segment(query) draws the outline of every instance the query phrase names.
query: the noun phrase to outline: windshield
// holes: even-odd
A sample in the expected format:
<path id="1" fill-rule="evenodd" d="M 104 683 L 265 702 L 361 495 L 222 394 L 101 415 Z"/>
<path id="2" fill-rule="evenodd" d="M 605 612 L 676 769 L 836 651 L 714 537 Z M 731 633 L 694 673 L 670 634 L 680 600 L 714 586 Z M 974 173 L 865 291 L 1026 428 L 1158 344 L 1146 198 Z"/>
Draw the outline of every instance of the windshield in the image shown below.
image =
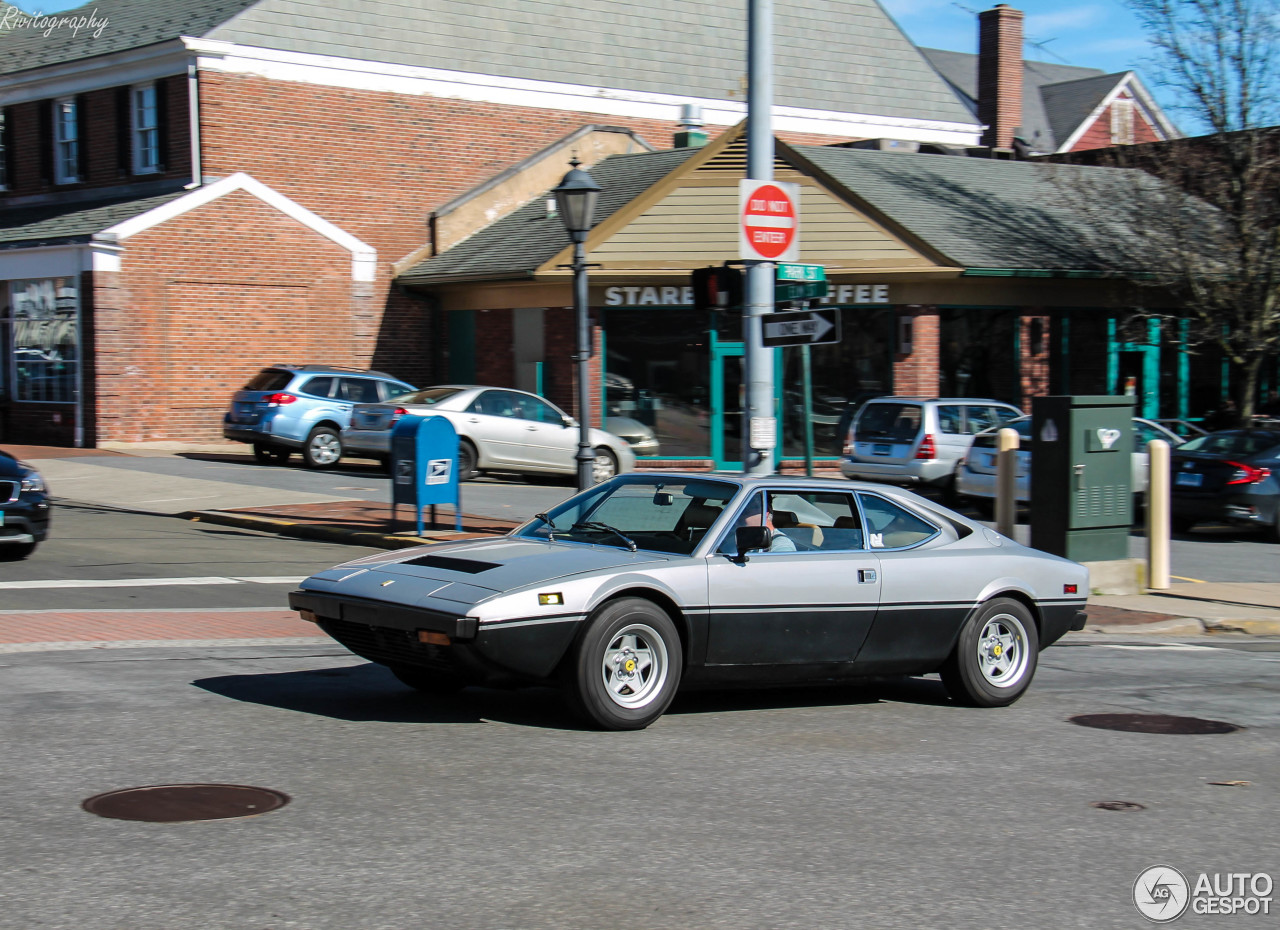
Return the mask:
<path id="1" fill-rule="evenodd" d="M 690 554 L 738 490 L 738 485 L 724 481 L 687 477 L 626 475 L 619 477 L 569 499 L 515 532 L 515 536 L 591 544 L 630 549 L 632 544 L 639 549 L 686 555 Z"/>
<path id="2" fill-rule="evenodd" d="M 434 387 L 394 396 L 388 401 L 403 404 L 410 404 L 430 406 L 459 393 L 463 389 L 455 387 Z"/>

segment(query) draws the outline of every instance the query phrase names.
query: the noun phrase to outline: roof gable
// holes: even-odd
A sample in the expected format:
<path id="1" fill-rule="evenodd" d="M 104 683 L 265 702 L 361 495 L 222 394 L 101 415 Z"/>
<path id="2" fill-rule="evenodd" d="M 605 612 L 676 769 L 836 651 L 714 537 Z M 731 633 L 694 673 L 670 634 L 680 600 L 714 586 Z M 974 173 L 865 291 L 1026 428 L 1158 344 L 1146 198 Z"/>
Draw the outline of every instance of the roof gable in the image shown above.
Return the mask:
<path id="1" fill-rule="evenodd" d="M 1061 150 L 1095 111 L 1126 79 L 1130 72 L 1104 75 L 1045 86 L 1041 91 L 1057 145 L 1054 150 Z"/>

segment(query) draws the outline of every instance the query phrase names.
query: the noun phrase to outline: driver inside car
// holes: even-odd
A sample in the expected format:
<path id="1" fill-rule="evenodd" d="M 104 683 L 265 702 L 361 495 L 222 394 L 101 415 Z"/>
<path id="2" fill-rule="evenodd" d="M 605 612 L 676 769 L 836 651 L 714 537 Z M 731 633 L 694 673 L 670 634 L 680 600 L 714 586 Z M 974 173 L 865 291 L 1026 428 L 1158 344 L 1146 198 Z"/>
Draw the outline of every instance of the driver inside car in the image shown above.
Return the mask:
<path id="1" fill-rule="evenodd" d="M 776 529 L 774 523 L 772 511 L 766 511 L 763 506 L 761 495 L 757 494 L 750 501 L 735 525 L 734 534 L 739 527 L 756 526 L 764 525 L 771 530 L 771 543 L 767 551 L 774 552 L 798 551 L 794 541 Z"/>

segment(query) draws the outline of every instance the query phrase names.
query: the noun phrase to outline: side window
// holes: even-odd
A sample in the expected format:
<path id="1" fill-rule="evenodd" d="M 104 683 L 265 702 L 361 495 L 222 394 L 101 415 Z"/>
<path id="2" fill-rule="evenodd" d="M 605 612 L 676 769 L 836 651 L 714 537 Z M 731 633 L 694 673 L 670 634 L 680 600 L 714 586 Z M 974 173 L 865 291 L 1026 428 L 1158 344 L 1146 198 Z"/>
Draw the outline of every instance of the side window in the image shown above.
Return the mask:
<path id="1" fill-rule="evenodd" d="M 1000 421 L 997 415 L 997 409 L 989 406 L 970 405 L 966 407 L 967 421 L 966 432 L 971 435 L 996 426 Z"/>
<path id="2" fill-rule="evenodd" d="M 521 399 L 524 418 L 550 424 L 562 424 L 561 415 L 548 403 L 538 398 L 530 396 L 522 396 Z"/>
<path id="3" fill-rule="evenodd" d="M 340 379 L 339 396 L 343 399 L 353 403 L 364 403 L 377 402 L 379 398 L 375 382 L 370 379 L 345 377 Z"/>
<path id="4" fill-rule="evenodd" d="M 509 391 L 491 390 L 481 394 L 467 411 L 485 415 L 507 417 L 512 417 L 516 415 L 516 411 L 512 396 Z"/>
<path id="5" fill-rule="evenodd" d="M 1013 408 L 1005 407 L 995 407 L 994 410 L 996 418 L 998 424 L 1002 424 L 1014 419 L 1021 417 L 1022 415 L 1019 411 Z"/>
<path id="6" fill-rule="evenodd" d="M 316 397 L 329 397 L 332 393 L 334 381 L 334 377 L 315 377 L 307 381 L 300 389 L 303 392 Z"/>
<path id="7" fill-rule="evenodd" d="M 936 535 L 939 531 L 935 526 L 884 498 L 870 493 L 860 493 L 859 496 L 866 522 L 866 542 L 869 549 L 895 549 L 916 545 Z"/>
<path id="8" fill-rule="evenodd" d="M 940 432 L 950 434 L 961 434 L 963 431 L 961 409 L 959 405 L 939 405 L 936 409 Z"/>

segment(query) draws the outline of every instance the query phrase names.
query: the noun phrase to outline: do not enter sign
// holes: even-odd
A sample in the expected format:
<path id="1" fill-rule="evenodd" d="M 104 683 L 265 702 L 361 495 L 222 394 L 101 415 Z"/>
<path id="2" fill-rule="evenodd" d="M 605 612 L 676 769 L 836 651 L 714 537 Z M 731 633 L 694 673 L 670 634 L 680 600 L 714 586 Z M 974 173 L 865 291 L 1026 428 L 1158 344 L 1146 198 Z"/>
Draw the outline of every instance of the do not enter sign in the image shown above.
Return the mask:
<path id="1" fill-rule="evenodd" d="M 792 262 L 797 260 L 799 249 L 799 184 L 753 180 L 741 180 L 740 185 L 740 257 L 746 259 Z"/>

